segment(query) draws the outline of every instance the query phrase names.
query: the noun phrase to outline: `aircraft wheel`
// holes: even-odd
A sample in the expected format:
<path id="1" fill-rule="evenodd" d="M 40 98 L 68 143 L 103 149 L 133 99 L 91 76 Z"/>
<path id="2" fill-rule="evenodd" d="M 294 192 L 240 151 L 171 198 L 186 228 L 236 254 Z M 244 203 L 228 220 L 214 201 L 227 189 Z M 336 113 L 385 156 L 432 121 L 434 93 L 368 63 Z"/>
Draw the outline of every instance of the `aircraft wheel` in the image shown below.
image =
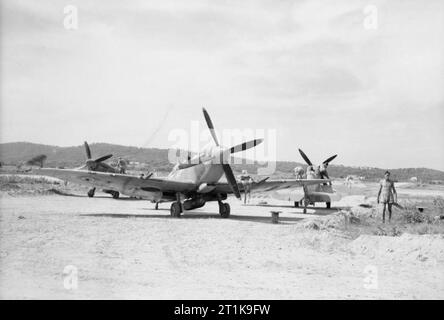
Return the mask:
<path id="1" fill-rule="evenodd" d="M 294 202 L 294 207 L 298 208 L 299 206 L 299 202 L 297 201 Z"/>
<path id="2" fill-rule="evenodd" d="M 219 203 L 219 212 L 222 218 L 228 218 L 230 215 L 230 205 L 227 203 Z"/>
<path id="3" fill-rule="evenodd" d="M 331 202 L 326 202 L 326 208 L 329 209 L 331 208 Z"/>
<path id="4" fill-rule="evenodd" d="M 170 212 L 171 216 L 175 218 L 179 218 L 181 214 L 182 210 L 181 209 L 181 204 L 177 202 L 173 202 L 171 205 Z"/>
<path id="5" fill-rule="evenodd" d="M 95 192 L 95 188 L 93 188 L 89 190 L 87 194 L 88 196 L 88 197 L 92 198 L 90 197 L 94 197 Z"/>
<path id="6" fill-rule="evenodd" d="M 120 195 L 119 192 L 115 191 L 112 193 L 112 197 L 115 199 L 118 199 Z"/>

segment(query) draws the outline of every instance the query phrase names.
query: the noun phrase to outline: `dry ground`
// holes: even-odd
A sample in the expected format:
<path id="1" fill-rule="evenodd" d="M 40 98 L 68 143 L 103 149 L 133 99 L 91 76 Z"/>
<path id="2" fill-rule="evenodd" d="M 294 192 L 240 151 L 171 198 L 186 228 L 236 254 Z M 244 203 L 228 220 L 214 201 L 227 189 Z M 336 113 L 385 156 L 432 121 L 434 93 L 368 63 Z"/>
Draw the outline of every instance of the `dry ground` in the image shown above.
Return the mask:
<path id="1" fill-rule="evenodd" d="M 157 212 L 149 202 L 124 198 L 117 201 L 104 194 L 91 199 L 78 192 L 76 196 L 22 194 L 2 191 L 0 201 L 0 299 L 54 298 L 71 299 L 89 298 L 184 299 L 334 299 L 410 299 L 444 299 L 444 238 L 442 234 L 430 235 L 404 235 L 397 237 L 365 235 L 356 238 L 338 225 L 325 223 L 332 220 L 341 226 L 343 217 L 334 209 L 311 208 L 307 215 L 285 203 L 270 202 L 268 206 L 244 206 L 234 199 L 228 199 L 232 206 L 232 218 L 220 219 L 217 213 L 217 204 L 212 203 L 199 210 L 188 212 L 180 219 L 169 218 L 169 204 L 162 204 Z M 76 267 L 78 274 L 78 288 L 72 290 L 64 288 L 64 268 L 70 265 Z M 354 194 L 343 199 L 337 206 L 344 207 L 371 200 Z M 280 224 L 270 224 L 270 210 L 282 210 Z M 369 272 L 376 272 L 374 279 Z"/>

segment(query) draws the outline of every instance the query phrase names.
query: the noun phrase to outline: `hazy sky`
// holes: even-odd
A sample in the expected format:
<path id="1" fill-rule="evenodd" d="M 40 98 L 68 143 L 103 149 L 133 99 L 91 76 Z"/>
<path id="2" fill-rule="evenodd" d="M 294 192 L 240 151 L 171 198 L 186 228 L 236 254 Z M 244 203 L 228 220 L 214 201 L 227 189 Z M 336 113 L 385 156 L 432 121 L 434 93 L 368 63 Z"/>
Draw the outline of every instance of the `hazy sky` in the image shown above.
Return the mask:
<path id="1" fill-rule="evenodd" d="M 81 144 L 85 140 L 148 147 L 169 147 L 168 134 L 174 129 L 189 129 L 191 120 L 203 122 L 201 107 L 207 107 L 217 128 L 275 129 L 277 136 L 277 155 L 279 160 L 301 160 L 296 148 L 302 148 L 316 162 L 338 152 L 337 164 L 375 166 L 384 168 L 405 167 L 429 167 L 444 170 L 444 1 L 312 1 L 108 1 L 33 1 L 1 0 L 1 142 L 26 141 L 64 146 Z M 65 5 L 78 7 L 78 30 L 64 28 Z M 377 29 L 364 27 L 370 5 L 377 9 Z"/>

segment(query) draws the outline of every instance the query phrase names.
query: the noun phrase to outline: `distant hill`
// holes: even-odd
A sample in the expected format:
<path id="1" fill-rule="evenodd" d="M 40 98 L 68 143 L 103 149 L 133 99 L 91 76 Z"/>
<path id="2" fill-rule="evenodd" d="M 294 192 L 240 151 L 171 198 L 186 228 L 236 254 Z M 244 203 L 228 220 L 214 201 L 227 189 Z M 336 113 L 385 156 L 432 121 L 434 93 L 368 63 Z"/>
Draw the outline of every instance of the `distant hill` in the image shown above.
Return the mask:
<path id="1" fill-rule="evenodd" d="M 8 143 L 0 144 L 0 161 L 4 164 L 16 165 L 24 162 L 39 154 L 44 154 L 48 156 L 44 166 L 53 167 L 63 167 L 70 168 L 79 166 L 85 163 L 86 155 L 84 145 L 68 147 L 63 147 L 23 142 L 17 142 L 13 143 Z M 92 143 L 90 146 L 92 158 L 96 158 L 108 154 L 113 154 L 114 157 L 107 162 L 112 163 L 120 156 L 130 161 L 134 161 L 146 164 L 146 167 L 152 167 L 157 169 L 157 171 L 167 171 L 172 169 L 173 165 L 168 163 L 167 159 L 168 153 L 168 149 L 146 148 L 142 148 L 125 146 L 103 143 Z"/>
<path id="2" fill-rule="evenodd" d="M 44 166 L 53 167 L 62 167 L 71 168 L 79 166 L 85 162 L 86 156 L 84 146 L 62 147 L 22 142 L 0 144 L 0 160 L 2 164 L 15 165 L 23 163 L 37 155 L 42 154 L 48 155 Z M 174 165 L 168 162 L 168 150 L 155 148 L 142 148 L 103 143 L 92 143 L 90 146 L 93 159 L 111 153 L 115 157 L 108 161 L 111 163 L 120 156 L 132 162 L 139 162 L 138 167 L 144 170 L 155 170 L 159 172 L 166 172 L 171 170 Z M 364 177 L 368 180 L 374 180 L 381 179 L 386 169 L 363 167 L 353 167 L 333 164 L 329 166 L 329 173 L 331 177 L 345 177 L 349 175 Z M 406 181 L 413 177 L 417 177 L 419 181 L 425 182 L 439 180 L 444 181 L 444 172 L 437 170 L 425 168 L 402 168 L 391 170 L 393 178 L 402 181 Z M 291 177 L 294 167 L 299 166 L 306 166 L 299 162 L 283 161 L 276 162 L 276 171 L 273 177 Z M 236 173 L 240 173 L 242 169 L 247 169 L 251 174 L 256 173 L 257 165 L 240 164 L 233 166 Z"/>

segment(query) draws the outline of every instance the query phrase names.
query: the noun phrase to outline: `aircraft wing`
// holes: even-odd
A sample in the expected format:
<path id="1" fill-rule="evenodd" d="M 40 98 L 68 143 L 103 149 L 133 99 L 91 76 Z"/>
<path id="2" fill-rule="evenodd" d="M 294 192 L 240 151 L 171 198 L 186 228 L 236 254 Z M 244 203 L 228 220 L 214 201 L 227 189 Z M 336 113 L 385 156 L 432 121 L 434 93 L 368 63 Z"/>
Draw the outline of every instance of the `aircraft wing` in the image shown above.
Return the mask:
<path id="1" fill-rule="evenodd" d="M 331 181 L 327 179 L 289 179 L 287 180 L 268 180 L 261 183 L 253 183 L 251 186 L 251 192 L 260 192 L 275 191 L 285 189 L 292 189 L 305 186 L 316 185 L 322 184 Z"/>
<path id="2" fill-rule="evenodd" d="M 299 179 L 277 180 L 271 180 L 265 179 L 258 182 L 254 182 L 251 186 L 251 193 L 259 192 L 263 192 L 274 191 L 285 189 L 293 189 L 306 186 L 323 184 L 332 180 L 325 179 Z M 218 183 L 216 186 L 215 192 L 226 193 L 232 193 L 230 186 L 226 183 Z M 242 183 L 238 183 L 240 191 L 244 192 Z"/>
<path id="3" fill-rule="evenodd" d="M 37 173 L 43 175 L 59 178 L 59 179 L 75 183 L 115 190 L 124 190 L 154 192 L 160 191 L 163 192 L 180 192 L 184 193 L 196 190 L 197 186 L 193 183 L 175 181 L 166 179 L 153 178 L 143 179 L 132 175 L 112 173 L 82 170 L 64 169 L 43 168 L 34 171 Z"/>
<path id="4" fill-rule="evenodd" d="M 196 191 L 198 186 L 191 182 L 174 181 L 174 180 L 154 178 L 143 179 L 136 176 L 124 174 L 101 172 L 84 170 L 72 169 L 41 168 L 34 171 L 36 173 L 57 178 L 74 183 L 75 183 L 119 191 L 125 194 L 142 194 L 145 192 L 161 192 L 165 194 L 171 193 L 171 197 L 174 197 L 174 193 L 179 192 L 185 194 Z M 291 189 L 311 185 L 315 185 L 331 181 L 326 179 L 315 179 L 311 180 L 303 179 L 275 180 L 270 181 L 266 179 L 251 184 L 251 193 L 274 191 L 285 189 Z M 215 189 L 210 193 L 225 193 L 229 194 L 233 192 L 227 182 L 217 183 Z M 242 193 L 243 185 L 239 183 L 239 188 Z"/>

